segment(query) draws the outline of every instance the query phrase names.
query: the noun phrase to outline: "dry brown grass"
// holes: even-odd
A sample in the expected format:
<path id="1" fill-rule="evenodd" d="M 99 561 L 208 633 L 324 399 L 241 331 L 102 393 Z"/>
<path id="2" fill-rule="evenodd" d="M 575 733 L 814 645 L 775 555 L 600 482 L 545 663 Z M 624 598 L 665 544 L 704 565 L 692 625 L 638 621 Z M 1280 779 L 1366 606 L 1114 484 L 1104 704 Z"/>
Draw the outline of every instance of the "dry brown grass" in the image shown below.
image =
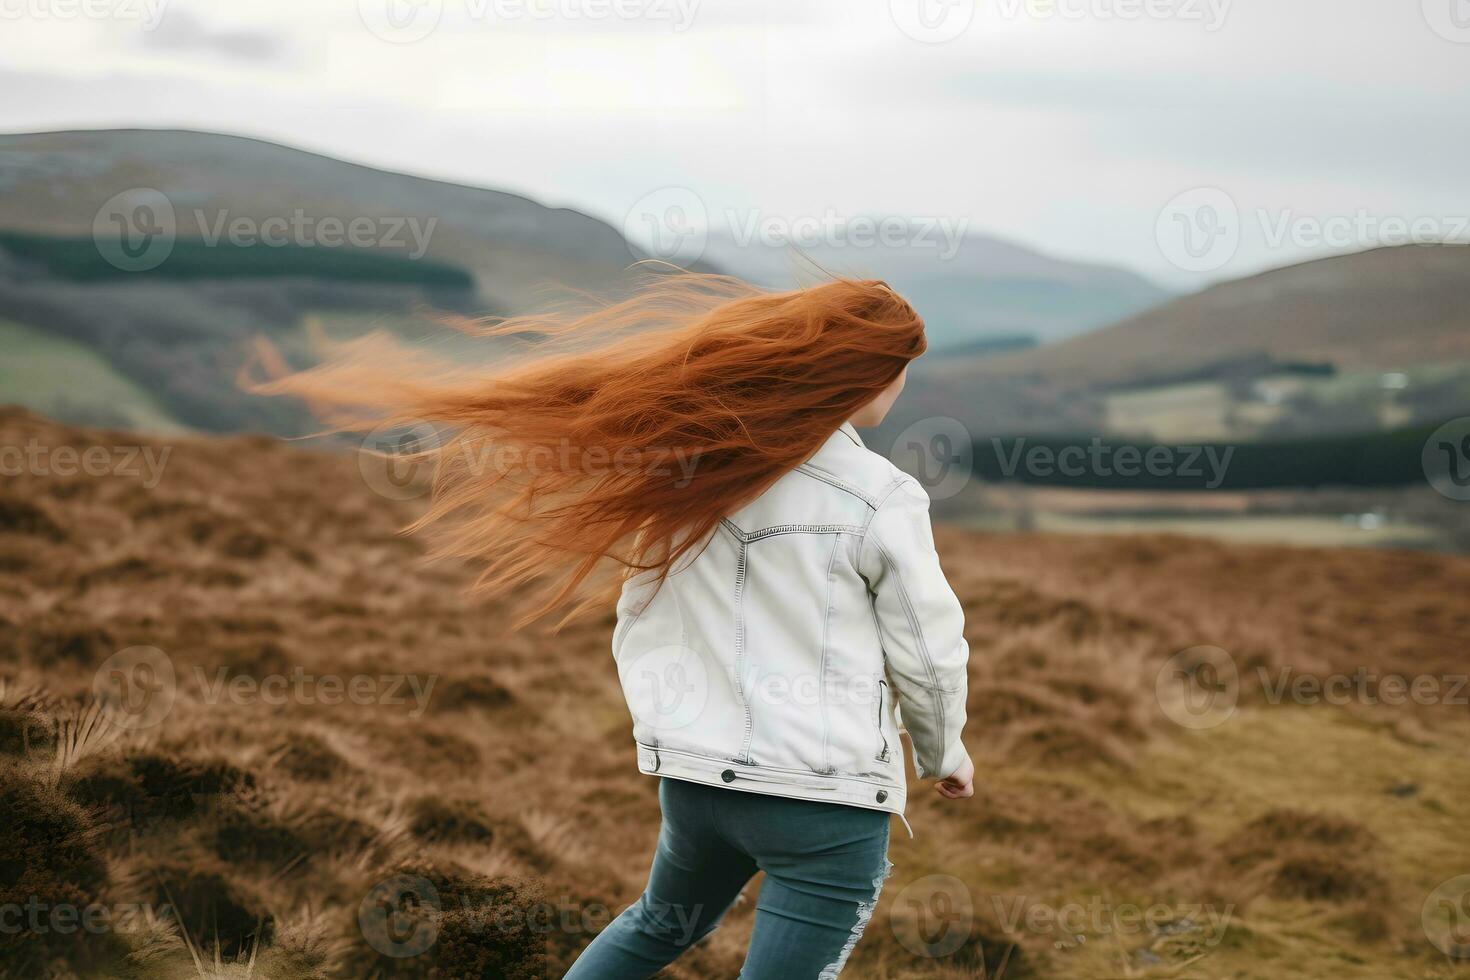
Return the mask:
<path id="1" fill-rule="evenodd" d="M 0 975 L 29 978 L 62 961 L 84 976 L 557 976 L 589 937 L 641 890 L 658 823 L 654 781 L 637 774 L 626 715 L 607 650 L 610 614 L 550 636 L 510 632 L 503 611 L 463 600 L 464 570 L 422 564 L 420 544 L 397 533 L 414 509 L 371 494 L 351 460 L 240 437 L 176 443 L 162 482 L 150 491 L 128 477 L 7 476 L 0 498 L 0 789 L 9 854 L 0 862 L 0 902 L 137 905 L 168 913 L 123 932 L 0 934 Z M 944 977 L 1447 977 L 1461 975 L 1424 937 L 1419 905 L 1438 882 L 1470 871 L 1462 821 L 1470 802 L 1465 706 L 1271 704 L 1276 672 L 1450 675 L 1466 671 L 1470 561 L 1434 555 L 1245 547 L 1165 537 L 1099 539 L 985 535 L 940 529 L 940 550 L 966 608 L 972 651 L 969 743 L 981 774 L 977 799 L 955 806 L 918 787 L 910 805 L 913 841 L 895 823 L 894 872 L 849 973 L 873 978 Z M 1228 649 L 1241 670 L 1240 710 L 1220 727 L 1191 732 L 1168 721 L 1155 699 L 1155 676 L 1172 653 L 1202 644 Z M 216 679 L 292 674 L 434 677 L 425 712 L 407 704 L 209 702 Z M 114 652 L 138 644 L 166 650 L 177 672 L 177 698 L 164 722 L 147 730 L 97 730 L 93 674 Z M 359 926 L 359 906 L 377 883 L 397 873 L 434 884 L 444 909 L 436 943 L 419 957 L 391 958 L 372 949 Z M 747 897 L 713 936 L 667 972 L 677 978 L 734 976 L 752 918 Z M 138 437 L 74 430 L 13 410 L 0 415 L 0 446 L 136 445 Z M 956 877 L 971 927 L 945 933 L 939 874 Z M 1077 931 L 1025 911 L 1082 910 Z M 1131 906 L 1165 910 L 1142 926 L 1126 921 Z"/>

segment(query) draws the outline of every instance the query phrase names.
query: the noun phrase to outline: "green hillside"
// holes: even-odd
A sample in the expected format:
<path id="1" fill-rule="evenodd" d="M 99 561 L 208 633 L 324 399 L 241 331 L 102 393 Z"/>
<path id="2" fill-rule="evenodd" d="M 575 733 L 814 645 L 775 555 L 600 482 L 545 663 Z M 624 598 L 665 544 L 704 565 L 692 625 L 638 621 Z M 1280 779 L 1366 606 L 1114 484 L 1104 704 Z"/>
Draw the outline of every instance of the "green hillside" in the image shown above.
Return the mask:
<path id="1" fill-rule="evenodd" d="M 0 401 L 22 405 L 49 416 L 69 421 L 162 434 L 186 432 L 189 428 L 177 422 L 149 391 L 121 374 L 91 348 L 46 332 L 0 319 L 0 346 L 7 354 L 0 362 Z"/>

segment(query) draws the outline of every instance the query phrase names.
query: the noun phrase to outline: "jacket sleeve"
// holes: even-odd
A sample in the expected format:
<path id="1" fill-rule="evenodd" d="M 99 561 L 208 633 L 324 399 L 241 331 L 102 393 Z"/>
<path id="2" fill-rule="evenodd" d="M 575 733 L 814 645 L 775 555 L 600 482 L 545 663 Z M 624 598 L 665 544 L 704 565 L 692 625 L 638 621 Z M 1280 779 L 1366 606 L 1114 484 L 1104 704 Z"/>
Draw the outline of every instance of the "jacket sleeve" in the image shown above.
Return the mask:
<path id="1" fill-rule="evenodd" d="M 965 756 L 961 736 L 965 721 L 968 646 L 963 634 L 963 611 L 940 566 L 928 514 L 929 498 L 917 481 L 907 477 L 881 500 L 862 540 L 859 558 L 860 572 L 867 581 L 889 673 L 912 744 L 916 771 L 920 778 L 943 778 L 953 773 Z"/>

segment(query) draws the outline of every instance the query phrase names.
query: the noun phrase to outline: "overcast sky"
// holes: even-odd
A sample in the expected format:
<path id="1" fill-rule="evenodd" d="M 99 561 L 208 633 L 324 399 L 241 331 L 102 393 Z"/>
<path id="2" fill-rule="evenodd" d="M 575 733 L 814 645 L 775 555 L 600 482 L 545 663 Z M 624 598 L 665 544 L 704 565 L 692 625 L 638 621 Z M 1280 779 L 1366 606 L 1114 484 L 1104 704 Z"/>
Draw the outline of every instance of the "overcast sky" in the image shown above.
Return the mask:
<path id="1" fill-rule="evenodd" d="M 905 0 L 26 0 L 0 0 L 0 131 L 136 126 L 193 128 L 262 137 L 372 165 L 503 189 L 594 213 L 617 224 L 670 186 L 690 190 L 713 226 L 757 215 L 777 223 L 909 216 L 1009 238 L 1061 256 L 1122 264 L 1179 288 L 1398 236 L 1465 237 L 1470 210 L 1470 0 Z"/>

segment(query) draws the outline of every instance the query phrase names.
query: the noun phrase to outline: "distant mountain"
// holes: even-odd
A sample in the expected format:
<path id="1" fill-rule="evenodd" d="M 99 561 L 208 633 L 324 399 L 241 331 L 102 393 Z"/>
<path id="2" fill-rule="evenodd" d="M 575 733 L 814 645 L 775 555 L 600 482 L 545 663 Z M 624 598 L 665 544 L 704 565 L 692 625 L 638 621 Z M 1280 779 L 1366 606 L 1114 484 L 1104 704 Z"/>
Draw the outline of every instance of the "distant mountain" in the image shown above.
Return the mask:
<path id="1" fill-rule="evenodd" d="M 1027 376 L 1069 387 L 1138 386 L 1169 381 L 1253 361 L 1329 364 L 1340 370 L 1389 369 L 1435 362 L 1470 361 L 1470 246 L 1437 245 L 1384 248 L 1312 261 L 1217 285 L 1094 332 L 1037 349 L 969 361 L 955 359 L 936 367 L 948 377 Z"/>
<path id="2" fill-rule="evenodd" d="M 934 351 L 990 350 L 994 340 L 1022 335 L 1042 344 L 1092 330 L 1160 304 L 1173 295 L 1145 279 L 1121 268 L 1061 260 L 1010 242 L 977 234 L 957 235 L 949 242 L 941 229 L 915 225 L 903 244 L 825 244 L 799 249 L 761 240 L 744 232 L 712 231 L 703 256 L 721 267 L 754 282 L 782 288 L 813 280 L 814 265 L 835 272 L 883 277 L 913 301 L 925 319 L 931 347 Z"/>

